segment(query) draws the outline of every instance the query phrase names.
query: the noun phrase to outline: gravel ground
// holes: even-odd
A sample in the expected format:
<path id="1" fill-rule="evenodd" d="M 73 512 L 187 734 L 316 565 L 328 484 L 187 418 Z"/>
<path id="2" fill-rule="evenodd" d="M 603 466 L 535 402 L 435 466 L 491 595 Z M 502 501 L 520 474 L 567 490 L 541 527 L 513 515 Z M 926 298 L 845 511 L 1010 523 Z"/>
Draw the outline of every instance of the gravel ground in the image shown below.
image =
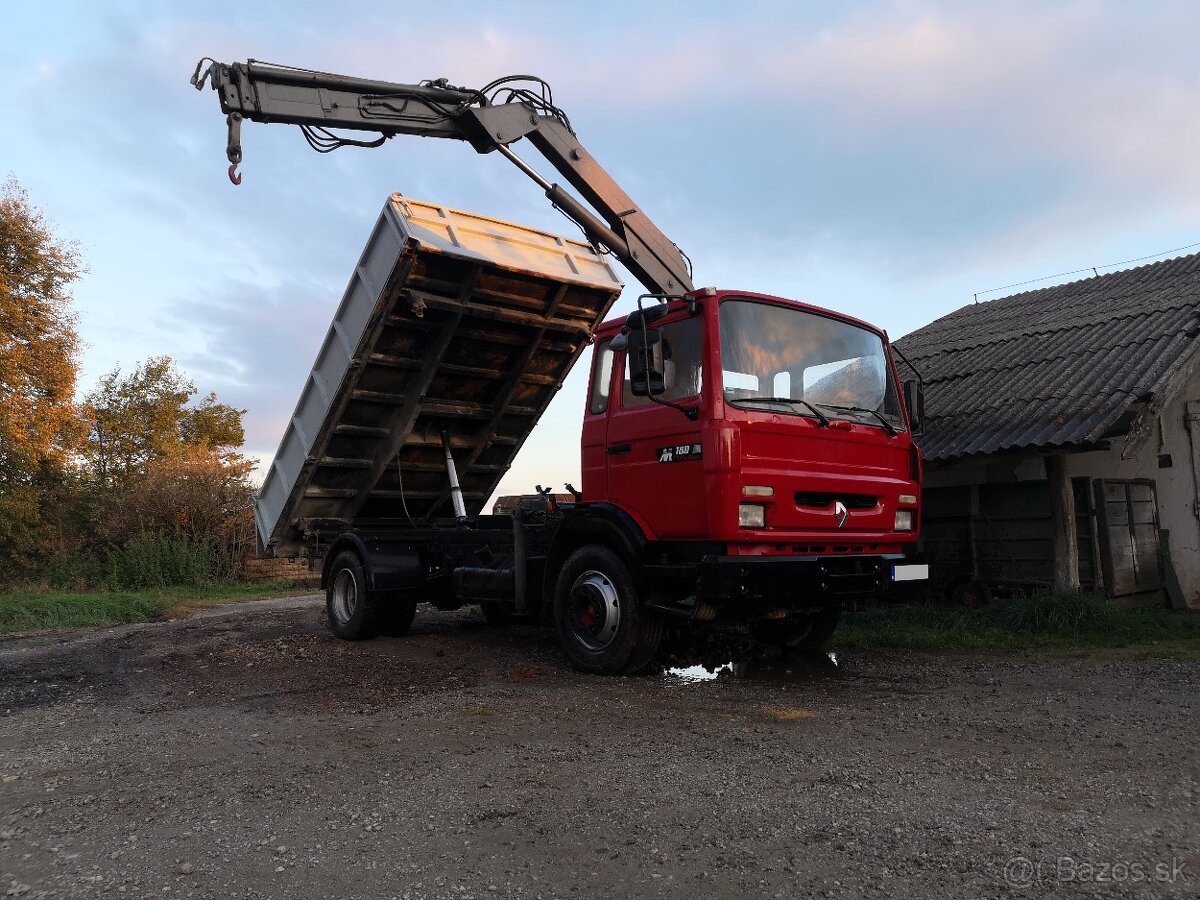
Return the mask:
<path id="1" fill-rule="evenodd" d="M 565 666 L 550 635 L 529 627 L 492 629 L 470 614 L 421 613 L 410 637 L 349 644 L 329 636 L 318 597 L 227 606 L 177 622 L 0 639 L 0 896 L 339 898 L 432 897 L 985 897 L 1200 896 L 1200 754 L 1197 750 L 1200 666 L 1186 662 L 1069 660 L 864 653 L 789 662 L 701 681 L 673 674 L 626 678 L 584 677 Z"/>

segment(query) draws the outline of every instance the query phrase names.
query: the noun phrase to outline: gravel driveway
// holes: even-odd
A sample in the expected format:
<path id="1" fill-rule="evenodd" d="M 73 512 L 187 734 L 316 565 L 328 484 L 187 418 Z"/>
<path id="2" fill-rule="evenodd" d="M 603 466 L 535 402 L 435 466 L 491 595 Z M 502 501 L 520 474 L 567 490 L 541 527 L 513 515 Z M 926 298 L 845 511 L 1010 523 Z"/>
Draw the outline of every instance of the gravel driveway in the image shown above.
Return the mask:
<path id="1" fill-rule="evenodd" d="M 674 674 L 629 678 L 588 677 L 567 668 L 550 635 L 530 627 L 490 628 L 474 615 L 420 612 L 411 636 L 350 645 L 330 637 L 318 597 L 227 606 L 177 622 L 0 639 L 0 897 L 488 898 L 493 897 L 888 897 L 1197 896 L 1200 892 L 1200 665 L 1185 662 L 1069 660 L 865 653 L 802 660 L 702 680 Z"/>

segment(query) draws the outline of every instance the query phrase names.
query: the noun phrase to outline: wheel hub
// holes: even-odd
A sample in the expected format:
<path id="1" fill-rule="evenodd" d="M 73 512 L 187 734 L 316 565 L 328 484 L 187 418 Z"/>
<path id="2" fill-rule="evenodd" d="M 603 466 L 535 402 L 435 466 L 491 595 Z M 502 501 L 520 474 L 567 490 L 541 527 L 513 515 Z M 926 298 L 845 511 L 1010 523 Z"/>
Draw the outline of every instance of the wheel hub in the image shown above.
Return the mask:
<path id="1" fill-rule="evenodd" d="M 615 639 L 620 622 L 620 599 L 617 589 L 610 579 L 602 572 L 591 570 L 579 575 L 571 591 L 572 629 L 575 635 L 584 646 L 593 651 L 603 650 Z"/>
<path id="2" fill-rule="evenodd" d="M 358 592 L 356 580 L 353 572 L 348 569 L 343 569 L 337 573 L 334 581 L 332 597 L 332 610 L 335 618 L 340 625 L 347 625 L 353 617 L 357 607 L 358 599 Z"/>

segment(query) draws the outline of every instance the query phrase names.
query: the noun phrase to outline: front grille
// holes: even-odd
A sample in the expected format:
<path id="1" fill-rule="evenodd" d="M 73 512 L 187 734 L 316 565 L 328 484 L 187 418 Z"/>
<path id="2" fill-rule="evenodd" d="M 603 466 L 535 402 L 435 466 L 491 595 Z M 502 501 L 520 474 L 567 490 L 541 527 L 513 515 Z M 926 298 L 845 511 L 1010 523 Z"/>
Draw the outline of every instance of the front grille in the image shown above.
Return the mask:
<path id="1" fill-rule="evenodd" d="M 874 509 L 878 504 L 878 498 L 872 495 L 826 492 L 808 492 L 798 491 L 795 495 L 795 502 L 798 507 L 805 507 L 823 509 L 832 507 L 835 502 L 840 500 L 848 509 Z"/>

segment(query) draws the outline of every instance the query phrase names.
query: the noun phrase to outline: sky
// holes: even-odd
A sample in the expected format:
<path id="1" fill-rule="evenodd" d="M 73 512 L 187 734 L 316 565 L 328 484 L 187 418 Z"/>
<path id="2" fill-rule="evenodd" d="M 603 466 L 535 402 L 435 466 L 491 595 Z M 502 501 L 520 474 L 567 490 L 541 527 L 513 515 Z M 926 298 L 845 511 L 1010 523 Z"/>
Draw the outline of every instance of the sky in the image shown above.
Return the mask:
<path id="1" fill-rule="evenodd" d="M 14 175 L 64 238 L 78 241 L 90 270 L 74 291 L 83 343 L 81 392 L 117 365 L 127 372 L 149 356 L 169 355 L 205 392 L 245 410 L 246 452 L 268 465 L 368 233 L 391 191 L 574 236 L 578 233 L 509 162 L 453 141 L 399 137 L 379 149 L 314 154 L 294 126 L 245 124 L 242 186 L 226 180 L 225 126 L 215 93 L 188 84 L 197 59 L 260 60 L 402 83 L 440 77 L 472 88 L 513 73 L 546 78 L 585 146 L 694 263 L 696 284 L 759 291 L 842 310 L 900 336 L 968 303 L 1014 292 L 992 289 L 1050 275 L 1154 255 L 1200 242 L 1200 5 L 1193 2 L 753 2 L 459 2 L 432 4 L 381 2 L 76 2 L 0 0 L 0 100 L 7 115 L 0 176 Z M 579 483 L 578 446 L 586 371 L 578 365 L 499 487 L 499 493 L 530 493 L 533 484 Z M 640 286 L 628 276 L 614 315 L 633 309 Z M 521 141 L 513 149 L 537 167 L 538 153 Z"/>

